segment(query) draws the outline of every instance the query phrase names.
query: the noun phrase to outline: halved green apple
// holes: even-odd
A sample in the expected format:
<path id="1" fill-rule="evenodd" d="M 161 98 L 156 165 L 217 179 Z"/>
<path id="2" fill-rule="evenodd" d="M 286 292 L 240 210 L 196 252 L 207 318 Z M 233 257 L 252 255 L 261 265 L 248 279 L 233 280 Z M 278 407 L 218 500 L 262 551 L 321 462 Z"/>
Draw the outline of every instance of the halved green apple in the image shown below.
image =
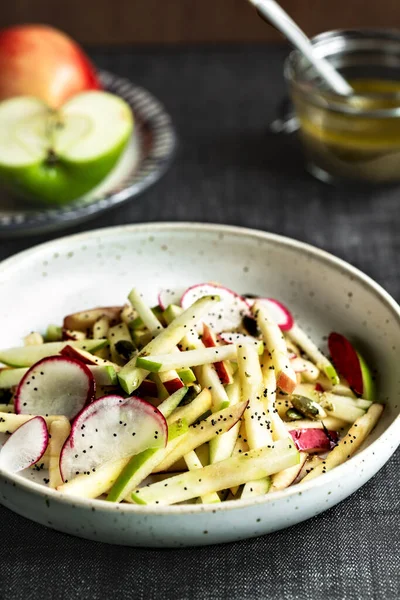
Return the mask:
<path id="1" fill-rule="evenodd" d="M 130 107 L 120 98 L 110 93 L 99 91 L 89 91 L 75 96 L 55 112 L 39 99 L 32 97 L 16 97 L 0 103 L 0 177 L 6 185 L 19 194 L 30 200 L 59 205 L 81 197 L 101 182 L 116 164 L 127 144 L 133 130 L 133 117 Z"/>

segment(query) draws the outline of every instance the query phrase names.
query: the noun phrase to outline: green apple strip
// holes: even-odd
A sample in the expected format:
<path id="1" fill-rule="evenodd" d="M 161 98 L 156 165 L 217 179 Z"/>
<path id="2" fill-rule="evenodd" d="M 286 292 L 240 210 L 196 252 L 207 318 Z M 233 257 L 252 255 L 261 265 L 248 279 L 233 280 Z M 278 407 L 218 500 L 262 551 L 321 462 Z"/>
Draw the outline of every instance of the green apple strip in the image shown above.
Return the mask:
<path id="1" fill-rule="evenodd" d="M 233 449 L 232 456 L 237 456 L 245 453 L 249 451 L 249 447 L 246 435 L 246 425 L 244 419 L 241 418 L 239 431 L 238 436 Z M 230 489 L 233 496 L 236 496 L 239 490 L 239 486 L 235 486 Z"/>
<path id="2" fill-rule="evenodd" d="M 120 317 L 122 322 L 124 322 L 129 327 L 133 321 L 134 321 L 137 316 L 136 312 L 130 304 L 125 304 L 122 309 Z"/>
<path id="3" fill-rule="evenodd" d="M 134 309 L 136 310 L 144 325 L 154 336 L 164 329 L 163 325 L 161 323 L 152 309 L 144 302 L 142 297 L 136 289 L 133 289 L 129 295 L 129 299 Z M 162 373 L 160 376 L 161 383 L 167 383 L 171 381 L 177 381 L 182 380 L 182 383 L 186 384 L 195 381 L 195 376 L 193 372 L 189 367 L 181 370 L 182 372 L 182 377 L 176 370 L 172 369 Z M 171 349 L 171 353 L 180 354 L 179 348 L 175 347 Z"/>
<path id="4" fill-rule="evenodd" d="M 267 476 L 260 479 L 255 480 L 248 482 L 245 484 L 240 497 L 243 499 L 249 498 L 266 494 L 269 492 L 271 485 L 271 477 Z"/>
<path id="5" fill-rule="evenodd" d="M 27 366 L 26 368 L 20 368 L 10 369 L 8 368 L 0 370 L 0 389 L 8 389 L 14 386 L 17 386 L 23 377 L 29 370 Z"/>
<path id="6" fill-rule="evenodd" d="M 133 288 L 129 294 L 128 298 L 134 309 L 136 310 L 144 325 L 148 330 L 154 334 L 161 331 L 163 327 L 159 320 L 153 312 L 151 308 L 145 303 L 141 294 L 134 288 Z"/>
<path id="7" fill-rule="evenodd" d="M 88 475 L 81 474 L 57 487 L 58 492 L 68 495 L 91 499 L 97 498 L 109 490 L 113 485 L 124 468 L 130 462 L 130 457 L 124 457 L 114 461 L 110 461 L 96 468 L 96 471 Z"/>
<path id="8" fill-rule="evenodd" d="M 187 466 L 189 471 L 193 471 L 197 469 L 202 469 L 203 465 L 200 460 L 195 451 L 193 450 L 185 455 L 183 457 Z M 212 492 L 208 494 L 201 497 L 202 504 L 220 503 L 221 501 L 219 496 L 217 492 Z"/>
<path id="9" fill-rule="evenodd" d="M 163 461 L 156 468 L 157 472 L 166 470 L 180 458 L 201 445 L 207 442 L 215 436 L 220 435 L 229 430 L 241 417 L 249 402 L 244 401 L 213 414 L 196 424 L 191 425 L 188 434 L 173 451 L 169 453 Z"/>
<path id="10" fill-rule="evenodd" d="M 286 342 L 281 331 L 269 313 L 268 309 L 261 303 L 256 301 L 252 308 L 252 310 L 256 318 L 258 326 L 261 332 L 267 349 L 271 355 L 272 361 L 275 368 L 277 384 L 285 393 L 292 393 L 296 385 L 297 381 L 296 375 L 291 365 L 288 355 Z"/>
<path id="11" fill-rule="evenodd" d="M 52 342 L 35 345 L 11 348 L 0 350 L 0 362 L 11 367 L 29 367 L 44 358 L 58 354 L 67 345 L 87 351 L 91 353 L 96 351 L 102 348 L 108 344 L 107 340 L 92 340 L 86 339 L 84 340 L 57 342 Z"/>
<path id="12" fill-rule="evenodd" d="M 160 404 L 159 403 L 158 409 L 163 415 L 166 418 L 170 417 L 173 412 L 174 412 L 188 391 L 188 387 L 183 387 L 178 390 L 171 395 Z"/>
<path id="13" fill-rule="evenodd" d="M 347 461 L 359 448 L 369 435 L 376 425 L 384 409 L 383 405 L 379 404 L 373 404 L 364 415 L 358 418 L 349 430 L 346 436 L 342 438 L 334 449 L 309 473 L 301 480 L 304 482 L 308 481 L 320 475 L 329 471 L 335 467 Z"/>
<path id="14" fill-rule="evenodd" d="M 0 415 L 0 433 L 13 433 L 16 429 L 22 425 L 35 417 L 36 415 L 10 413 L 2 412 Z M 49 427 L 53 421 L 61 418 L 60 415 L 52 415 L 48 416 L 43 416 L 46 423 L 49 429 Z"/>
<path id="15" fill-rule="evenodd" d="M 288 421 L 284 422 L 284 425 L 288 431 L 299 429 L 323 429 L 325 425 L 327 430 L 336 431 L 343 430 L 344 428 L 348 428 L 349 426 L 348 422 L 337 418 L 328 416 L 328 417 L 322 419 L 314 420 L 305 419 L 300 420 Z M 364 414 L 364 411 L 361 413 Z"/>
<path id="16" fill-rule="evenodd" d="M 271 478 L 271 485 L 269 491 L 269 493 L 285 489 L 291 485 L 299 474 L 307 459 L 308 455 L 306 452 L 299 452 L 300 462 L 295 465 L 277 473 L 273 474 Z"/>
<path id="17" fill-rule="evenodd" d="M 240 485 L 249 481 L 258 480 L 299 463 L 299 455 L 294 444 L 290 445 L 285 442 L 277 442 L 273 448 L 263 448 L 249 451 L 248 453 L 227 459 L 202 468 L 172 477 L 167 481 L 156 483 L 141 489 L 132 494 L 132 498 L 136 503 L 145 504 L 171 505 L 208 494 Z"/>
<path id="18" fill-rule="evenodd" d="M 212 364 L 208 364 L 195 368 L 195 372 L 199 383 L 202 387 L 210 390 L 212 399 L 212 411 L 216 412 L 229 405 L 229 399 L 225 388 L 221 382 Z"/>
<path id="19" fill-rule="evenodd" d="M 303 330 L 295 324 L 287 333 L 290 339 L 303 350 L 303 351 L 316 365 L 321 370 L 322 370 L 334 385 L 338 384 L 340 381 L 339 377 L 333 365 L 319 349 Z"/>
<path id="20" fill-rule="evenodd" d="M 263 371 L 264 393 L 264 399 L 266 410 L 271 422 L 272 435 L 274 442 L 279 440 L 292 442 L 292 438 L 286 425 L 281 418 L 275 407 L 276 401 L 276 381 L 275 370 L 270 357 L 264 356 L 262 373 Z M 283 489 L 291 484 L 300 471 L 301 467 L 296 465 L 285 470 L 274 474 L 271 478 L 271 485 L 268 491 L 269 492 L 279 489 Z M 307 457 L 306 453 L 300 453 L 300 461 L 303 465 Z"/>
<path id="21" fill-rule="evenodd" d="M 62 327 L 59 326 L 54 324 L 49 324 L 46 330 L 45 338 L 45 342 L 53 342 L 62 341 Z"/>
<path id="22" fill-rule="evenodd" d="M 234 344 L 218 347 L 212 347 L 195 350 L 184 351 L 179 353 L 142 356 L 138 356 L 136 362 L 137 367 L 146 369 L 151 372 L 160 372 L 167 371 L 171 369 L 177 369 L 203 365 L 226 360 L 236 359 L 236 348 Z"/>
<path id="23" fill-rule="evenodd" d="M 63 483 L 60 471 L 60 454 L 64 444 L 70 433 L 71 427 L 69 420 L 65 417 L 60 416 L 59 419 L 55 420 L 50 424 L 49 429 L 50 436 L 48 448 L 49 452 L 49 487 L 54 489 Z"/>
<path id="24" fill-rule="evenodd" d="M 128 326 L 124 323 L 119 323 L 119 324 L 109 328 L 107 338 L 109 342 L 111 357 L 112 361 L 118 365 L 122 366 L 126 363 L 127 359 L 124 359 L 124 357 L 118 350 L 118 344 L 124 343 L 129 359 L 129 354 L 131 354 L 135 351 L 135 347 L 133 343 L 132 338 Z"/>
<path id="25" fill-rule="evenodd" d="M 229 431 L 220 436 L 217 436 L 209 441 L 209 445 L 210 463 L 218 462 L 231 456 L 237 440 L 241 424 L 239 420 Z M 229 402 L 229 406 L 233 406 L 240 402 L 241 398 L 241 392 L 239 376 L 235 375 L 233 383 L 227 386 L 227 394 Z"/>
<path id="26" fill-rule="evenodd" d="M 170 325 L 144 347 L 138 356 L 145 356 L 153 354 L 157 352 L 169 352 L 177 345 L 191 327 L 194 327 L 201 318 L 211 307 L 215 303 L 219 301 L 219 296 L 212 296 L 208 297 L 203 297 L 198 300 L 190 307 L 170 323 Z M 138 368 L 136 365 L 136 357 L 125 365 L 119 374 L 119 381 L 124 390 L 129 394 L 133 392 L 142 382 L 148 374 L 148 370 Z"/>
<path id="27" fill-rule="evenodd" d="M 275 406 L 276 402 L 276 389 L 277 385 L 274 365 L 272 359 L 268 356 L 264 355 L 262 362 L 263 362 L 262 372 L 264 389 L 263 393 L 265 409 L 271 424 L 272 439 L 275 441 L 280 440 L 284 440 L 289 438 L 288 432 Z"/>
<path id="28" fill-rule="evenodd" d="M 102 339 L 107 337 L 109 331 L 110 323 L 108 316 L 103 315 L 93 324 L 92 331 L 92 335 L 93 339 Z"/>
<path id="29" fill-rule="evenodd" d="M 168 426 L 179 420 L 186 420 L 190 424 L 194 423 L 197 419 L 210 410 L 212 401 L 210 391 L 207 389 L 203 389 L 201 393 L 197 395 L 195 399 L 187 405 L 180 407 L 173 411 L 167 419 Z"/>
<path id="30" fill-rule="evenodd" d="M 310 361 L 300 357 L 296 358 L 291 360 L 291 365 L 295 372 L 300 374 L 302 379 L 308 382 L 316 382 L 320 374 L 320 370 Z"/>
<path id="31" fill-rule="evenodd" d="M 240 379 L 241 393 L 241 399 L 250 401 L 244 415 L 247 437 L 250 449 L 254 449 L 262 447 L 272 443 L 272 438 L 270 430 L 270 424 L 267 418 L 263 401 L 263 378 L 257 351 L 253 346 L 241 344 L 237 348 L 238 370 Z"/>
<path id="32" fill-rule="evenodd" d="M 213 364 L 205 364 L 195 368 L 197 379 L 201 386 L 210 390 L 212 399 L 212 411 L 216 412 L 229 405 L 229 399 L 225 388 L 221 382 Z M 206 348 L 194 330 L 190 330 L 182 341 L 182 345 L 188 349 L 198 350 Z"/>
<path id="33" fill-rule="evenodd" d="M 339 396 L 329 393 L 325 393 L 320 396 L 319 401 L 322 407 L 326 410 L 328 414 L 349 423 L 353 423 L 362 416 L 372 403 L 368 401 L 355 399 L 343 396 Z"/>
<path id="34" fill-rule="evenodd" d="M 241 398 L 248 399 L 249 404 L 244 416 L 248 443 L 251 450 L 261 448 L 272 444 L 272 437 L 270 429 L 270 425 L 262 398 L 263 398 L 263 377 L 258 352 L 254 346 L 246 344 L 238 344 L 237 349 L 238 371 L 240 380 L 241 390 Z M 265 478 L 261 481 L 250 481 L 245 484 L 241 497 L 247 497 L 259 495 L 267 493 L 270 485 L 269 478 Z"/>

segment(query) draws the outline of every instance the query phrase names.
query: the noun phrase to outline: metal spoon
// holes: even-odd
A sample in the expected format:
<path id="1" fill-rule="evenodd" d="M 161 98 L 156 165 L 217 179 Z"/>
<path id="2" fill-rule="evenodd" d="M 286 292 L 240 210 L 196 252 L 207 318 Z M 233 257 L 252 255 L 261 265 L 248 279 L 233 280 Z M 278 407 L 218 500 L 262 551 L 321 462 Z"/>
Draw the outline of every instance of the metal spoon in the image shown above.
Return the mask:
<path id="1" fill-rule="evenodd" d="M 305 34 L 275 0 L 248 0 L 263 18 L 269 21 L 286 36 L 289 41 L 305 56 L 328 86 L 337 94 L 347 96 L 353 93 L 353 89 L 337 70 L 324 58 L 316 55 L 315 50 L 310 40 Z"/>

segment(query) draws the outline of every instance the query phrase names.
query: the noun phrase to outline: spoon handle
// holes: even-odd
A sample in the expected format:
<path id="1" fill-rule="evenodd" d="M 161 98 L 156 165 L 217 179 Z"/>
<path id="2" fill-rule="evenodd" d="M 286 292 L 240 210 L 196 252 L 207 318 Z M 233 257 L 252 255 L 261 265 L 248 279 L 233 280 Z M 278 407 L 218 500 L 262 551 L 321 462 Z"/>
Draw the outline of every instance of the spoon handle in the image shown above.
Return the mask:
<path id="1" fill-rule="evenodd" d="M 347 82 L 331 64 L 328 60 L 317 55 L 315 49 L 309 39 L 299 27 L 275 0 L 249 0 L 252 5 L 256 8 L 258 13 L 266 20 L 270 22 L 285 35 L 288 40 L 306 57 L 320 75 L 334 92 L 341 95 L 351 95 L 354 91 Z"/>

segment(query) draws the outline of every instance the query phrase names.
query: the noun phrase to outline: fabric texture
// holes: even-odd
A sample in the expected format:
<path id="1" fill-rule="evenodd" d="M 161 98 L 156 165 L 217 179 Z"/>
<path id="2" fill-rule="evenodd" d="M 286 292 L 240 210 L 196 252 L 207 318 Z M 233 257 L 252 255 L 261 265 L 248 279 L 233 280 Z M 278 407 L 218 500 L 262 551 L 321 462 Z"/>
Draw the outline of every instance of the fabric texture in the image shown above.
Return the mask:
<path id="1" fill-rule="evenodd" d="M 330 187 L 315 180 L 305 172 L 297 138 L 269 133 L 268 127 L 285 92 L 282 70 L 286 49 L 256 46 L 225 47 L 201 48 L 99 50 L 92 55 L 98 65 L 146 87 L 165 104 L 176 125 L 181 144 L 174 165 L 161 182 L 132 203 L 62 234 L 131 222 L 187 220 L 241 225 L 279 233 L 314 244 L 350 262 L 380 282 L 396 299 L 400 300 L 399 255 L 400 200 L 398 188 Z M 396 454 L 374 479 L 347 500 L 318 517 L 284 531 L 235 544 L 178 550 L 138 549 L 113 546 L 78 539 L 44 528 L 0 507 L 0 536 L 2 543 L 0 578 L 0 598 L 6 600 L 64 599 L 97 600 L 112 598 L 198 600 L 252 600 L 261 599 L 282 600 L 394 600 L 400 597 L 400 566 L 398 542 L 400 453 Z M 0 260 L 59 234 L 0 241 Z"/>

